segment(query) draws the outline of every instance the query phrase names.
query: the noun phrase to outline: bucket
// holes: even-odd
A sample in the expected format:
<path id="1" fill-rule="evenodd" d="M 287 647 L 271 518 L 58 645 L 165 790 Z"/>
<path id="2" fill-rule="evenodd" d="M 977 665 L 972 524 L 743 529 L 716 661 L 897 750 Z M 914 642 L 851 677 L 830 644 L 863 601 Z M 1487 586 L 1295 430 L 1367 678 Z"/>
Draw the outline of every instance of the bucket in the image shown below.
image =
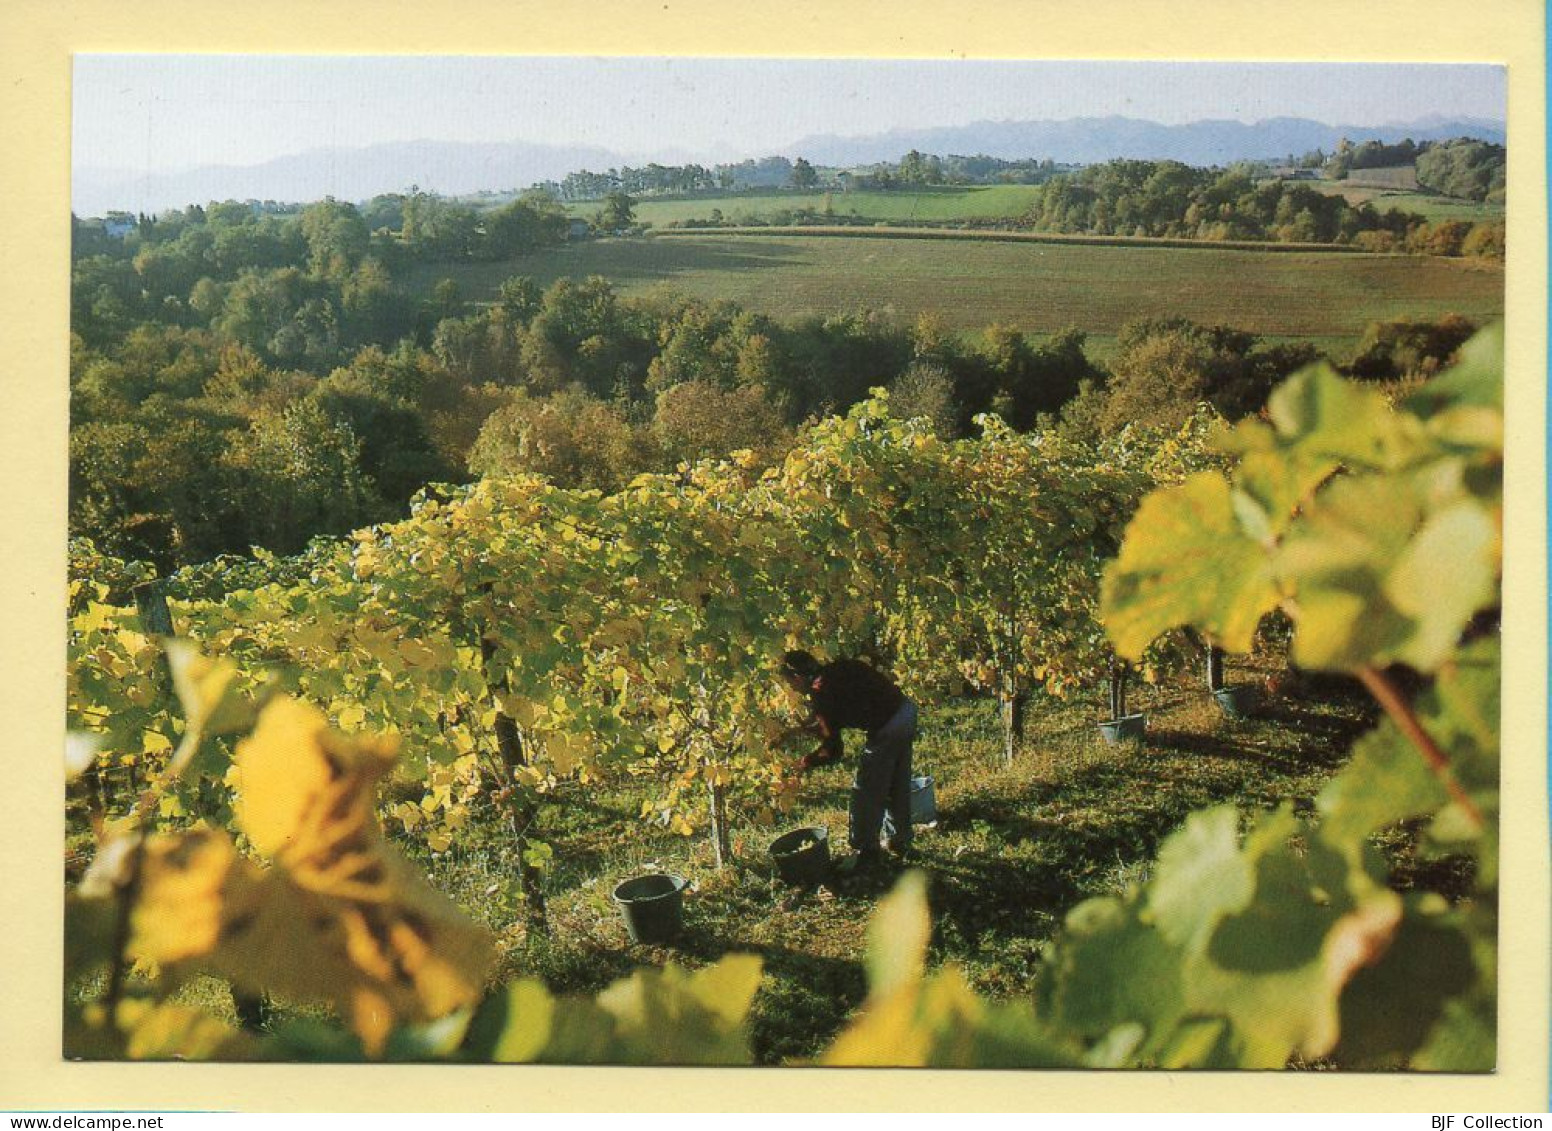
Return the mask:
<path id="1" fill-rule="evenodd" d="M 801 887 L 817 886 L 828 877 L 830 865 L 828 829 L 821 826 L 797 829 L 784 834 L 771 842 L 768 850 L 776 865 L 779 876 L 786 883 Z"/>
<path id="2" fill-rule="evenodd" d="M 934 825 L 937 819 L 934 778 L 925 775 L 913 777 L 911 781 L 910 811 L 912 825 Z M 881 832 L 883 837 L 887 839 L 893 837 L 894 827 L 893 819 L 885 812 Z"/>
<path id="3" fill-rule="evenodd" d="M 1134 741 L 1142 739 L 1145 731 L 1145 717 L 1141 712 L 1097 724 L 1105 741 L 1110 744 L 1117 744 L 1124 741 Z"/>
<path id="4" fill-rule="evenodd" d="M 912 786 L 910 803 L 912 824 L 931 824 L 937 820 L 934 780 L 931 776 L 917 776 L 912 778 Z"/>
<path id="5" fill-rule="evenodd" d="M 619 910 L 631 940 L 638 943 L 654 943 L 666 941 L 677 934 L 682 924 L 682 893 L 688 882 L 677 875 L 654 873 L 630 879 L 619 884 L 613 891 L 613 901 Z"/>
<path id="6" fill-rule="evenodd" d="M 1255 689 L 1247 685 L 1220 688 L 1212 692 L 1213 698 L 1226 715 L 1237 718 L 1244 717 L 1249 713 L 1255 697 L 1254 693 Z"/>

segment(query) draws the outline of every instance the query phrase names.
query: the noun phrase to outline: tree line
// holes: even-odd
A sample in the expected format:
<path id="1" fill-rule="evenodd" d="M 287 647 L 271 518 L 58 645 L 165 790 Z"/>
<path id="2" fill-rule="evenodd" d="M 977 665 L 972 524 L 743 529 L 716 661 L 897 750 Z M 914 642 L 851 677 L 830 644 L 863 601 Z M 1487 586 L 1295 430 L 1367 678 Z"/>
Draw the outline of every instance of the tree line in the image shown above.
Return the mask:
<path id="1" fill-rule="evenodd" d="M 165 568 L 262 547 L 290 554 L 318 534 L 335 534 L 402 514 L 409 499 L 425 484 L 528 471 L 567 485 L 615 490 L 639 474 L 744 449 L 768 464 L 785 454 L 801 422 L 846 410 L 877 384 L 890 387 L 895 412 L 926 419 L 945 438 L 967 434 L 977 413 L 994 412 L 1020 429 L 1054 421 L 1074 437 L 1097 437 L 1135 420 L 1173 427 L 1205 399 L 1231 418 L 1258 410 L 1275 381 L 1316 356 L 1309 345 L 1265 345 L 1247 333 L 1175 319 L 1126 326 L 1108 366 L 1096 364 L 1077 330 L 1034 339 L 1005 326 L 967 337 L 949 333 L 930 315 L 907 328 L 865 313 L 781 323 L 728 303 L 621 297 L 604 279 L 560 280 L 545 291 L 517 277 L 488 308 L 449 315 L 437 323 L 429 341 L 363 346 L 322 372 L 275 363 L 218 330 L 146 322 L 109 348 L 93 348 L 76 336 L 72 355 L 71 530 L 122 556 L 149 558 Z M 1376 326 L 1357 351 L 1354 372 L 1380 381 L 1438 365 L 1471 330 L 1464 319 Z"/>
<path id="2" fill-rule="evenodd" d="M 1414 143 L 1410 138 L 1393 145 L 1371 140 L 1354 146 L 1345 139 L 1330 157 L 1321 154 L 1319 163 L 1333 181 L 1345 179 L 1355 170 L 1415 165 L 1419 185 L 1425 189 L 1454 198 L 1503 203 L 1506 191 L 1507 153 L 1504 146 L 1470 138 L 1457 138 L 1446 141 Z"/>
<path id="3" fill-rule="evenodd" d="M 696 163 L 669 165 L 652 162 L 640 167 L 623 166 L 602 171 L 581 170 L 570 173 L 558 181 L 543 181 L 533 187 L 565 201 L 600 200 L 617 193 L 640 196 L 689 195 L 765 188 L 812 187 L 819 182 L 813 166 L 800 156 L 794 161 L 784 156 L 774 155 L 762 158 L 707 166 Z"/>
<path id="4" fill-rule="evenodd" d="M 1256 179 L 1248 168 L 1203 169 L 1172 161 L 1117 160 L 1054 178 L 1039 188 L 1023 220 L 1031 229 L 1065 233 L 1216 240 L 1255 240 L 1354 244 L 1370 251 L 1502 257 L 1505 230 L 1502 221 L 1427 221 L 1423 216 L 1397 209 L 1380 210 L 1368 203 L 1355 206 L 1342 197 L 1296 182 Z"/>

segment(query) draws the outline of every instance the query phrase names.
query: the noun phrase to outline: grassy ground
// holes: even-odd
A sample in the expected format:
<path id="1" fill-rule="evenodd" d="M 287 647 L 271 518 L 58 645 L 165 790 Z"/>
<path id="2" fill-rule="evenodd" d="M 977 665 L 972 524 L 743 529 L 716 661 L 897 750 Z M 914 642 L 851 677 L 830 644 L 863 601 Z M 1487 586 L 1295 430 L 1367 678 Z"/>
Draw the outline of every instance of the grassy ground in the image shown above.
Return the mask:
<path id="1" fill-rule="evenodd" d="M 1123 323 L 1141 317 L 1183 316 L 1204 323 L 1228 324 L 1276 340 L 1309 340 L 1340 357 L 1350 351 L 1370 320 L 1435 317 L 1451 311 L 1480 320 L 1502 315 L 1504 301 L 1502 264 L 1424 257 L 1281 253 L 1201 248 L 1150 248 L 833 237 L 707 235 L 659 239 L 624 238 L 587 241 L 500 263 L 424 268 L 405 279 L 413 290 L 429 289 L 440 277 L 454 277 L 472 301 L 489 300 L 503 279 L 525 273 L 544 285 L 562 276 L 604 275 L 629 294 L 664 287 L 706 299 L 730 299 L 783 320 L 867 307 L 909 322 L 924 311 L 937 311 L 950 328 L 975 331 L 997 321 L 1039 335 L 1074 325 L 1090 333 L 1094 350 L 1103 357 Z"/>
<path id="2" fill-rule="evenodd" d="M 984 994 L 1005 998 L 1027 995 L 1044 946 L 1077 902 L 1145 878 L 1160 841 L 1194 809 L 1229 799 L 1251 812 L 1290 798 L 1307 805 L 1365 724 L 1366 708 L 1357 698 L 1269 702 L 1256 720 L 1229 720 L 1196 686 L 1141 690 L 1133 708 L 1148 711 L 1150 734 L 1142 745 L 1105 746 L 1093 724 L 1100 714 L 1093 704 L 1043 704 L 1033 713 L 1025 746 L 1012 767 L 1001 765 L 997 726 L 989 703 L 965 702 L 926 711 L 915 766 L 935 778 L 939 821 L 917 834 L 915 863 L 928 873 L 934 921 L 933 961 L 958 963 Z M 830 1042 L 866 993 L 861 961 L 868 914 L 893 877 L 803 894 L 777 881 L 765 847 L 782 830 L 827 825 L 838 856 L 844 853 L 850 762 L 811 774 L 805 804 L 774 827 L 735 824 L 735 865 L 718 873 L 704 837 L 675 838 L 638 821 L 636 793 L 589 790 L 550 806 L 543 817 L 559 863 L 548 880 L 552 938 L 530 941 L 519 921 L 514 875 L 497 839 L 431 865 L 434 882 L 499 930 L 505 954 L 498 979 L 534 974 L 558 991 L 593 992 L 640 964 L 676 960 L 696 967 L 734 950 L 759 953 L 767 971 L 752 1017 L 754 1053 L 762 1064 L 815 1056 Z M 686 900 L 685 932 L 672 947 L 632 946 L 608 895 L 616 883 L 636 873 L 658 869 L 676 872 L 695 884 Z"/>
<path id="3" fill-rule="evenodd" d="M 1010 219 L 1023 215 L 1037 190 L 1035 185 L 1001 185 L 931 188 L 918 191 L 859 191 L 755 192 L 679 200 L 639 200 L 634 209 L 637 220 L 657 226 L 710 217 L 713 208 L 721 211 L 726 221 L 767 220 L 775 213 L 807 208 L 840 216 L 883 221 L 936 221 Z M 601 208 L 601 202 L 580 202 L 566 205 L 569 215 L 589 219 Z"/>

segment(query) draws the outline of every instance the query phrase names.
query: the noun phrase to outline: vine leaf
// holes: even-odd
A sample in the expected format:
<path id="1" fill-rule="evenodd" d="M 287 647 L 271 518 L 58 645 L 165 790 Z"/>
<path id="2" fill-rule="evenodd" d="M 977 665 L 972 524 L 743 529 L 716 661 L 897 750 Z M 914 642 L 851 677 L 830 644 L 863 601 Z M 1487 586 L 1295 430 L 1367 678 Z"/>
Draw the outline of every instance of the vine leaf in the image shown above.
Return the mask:
<path id="1" fill-rule="evenodd" d="M 503 987 L 482 1005 L 470 1023 L 465 1051 L 472 1059 L 505 1063 L 608 1063 L 654 1065 L 693 1064 L 749 1064 L 750 1057 L 745 1021 L 762 977 L 762 960 L 756 955 L 734 954 L 693 973 L 671 963 L 661 970 L 639 970 L 607 987 L 596 999 L 555 997 L 538 980 L 522 979 Z"/>
<path id="2" fill-rule="evenodd" d="M 925 950 L 930 930 L 924 874 L 908 871 L 876 911 L 869 928 L 866 960 L 871 991 L 860 1015 L 846 1028 L 824 1054 L 822 1064 L 836 1066 L 1022 1067 L 1027 1068 L 1074 1067 L 1082 1063 L 1080 1050 L 1037 1017 L 1028 1004 L 998 1005 L 980 1000 L 957 968 L 949 966 L 928 976 L 925 972 Z"/>
<path id="3" fill-rule="evenodd" d="M 1477 502 L 1465 498 L 1430 513 L 1417 484 L 1391 478 L 1365 477 L 1340 479 L 1313 501 L 1304 520 L 1291 532 L 1278 559 L 1278 570 L 1297 594 L 1298 628 L 1294 646 L 1294 661 L 1308 668 L 1350 670 L 1363 666 L 1403 662 L 1432 672 L 1450 654 L 1463 628 L 1477 610 L 1491 604 L 1496 590 L 1499 548 L 1495 519 Z"/>
<path id="4" fill-rule="evenodd" d="M 642 969 L 606 989 L 597 997 L 597 1005 L 613 1017 L 616 1026 L 612 1058 L 627 1063 L 694 1064 L 747 1064 L 749 1055 L 743 1024 L 762 976 L 762 961 L 757 955 L 737 954 L 724 957 L 716 965 L 691 973 L 673 964 L 661 970 Z"/>
<path id="5" fill-rule="evenodd" d="M 1157 637 L 1180 624 L 1193 624 L 1230 651 L 1246 651 L 1260 618 L 1276 606 L 1279 600 L 1265 545 L 1249 535 L 1239 517 L 1228 482 L 1214 472 L 1191 475 L 1181 486 L 1157 492 L 1145 498 L 1128 528 L 1120 554 L 1104 574 L 1100 613 L 1120 655 L 1136 661 Z"/>
<path id="6" fill-rule="evenodd" d="M 392 762 L 392 747 L 332 733 L 317 710 L 288 699 L 269 704 L 237 752 L 238 819 L 253 845 L 276 862 L 266 869 L 242 856 L 226 833 L 208 829 L 150 837 L 145 845 L 131 927 L 130 952 L 159 965 L 208 970 L 246 989 L 331 1002 L 341 1009 L 371 1055 L 379 1053 L 396 1022 L 440 1017 L 477 998 L 491 957 L 488 933 L 468 920 L 383 841 L 373 809 L 375 783 Z"/>
<path id="7" fill-rule="evenodd" d="M 252 1060 L 260 1043 L 195 1007 L 131 997 L 120 1003 L 110 1021 L 108 1007 L 98 1003 L 66 1015 L 67 1045 L 75 1056 L 124 1057 L 135 1060 Z"/>
<path id="8" fill-rule="evenodd" d="M 1242 908 L 1254 891 L 1253 875 L 1238 847 L 1238 811 L 1231 805 L 1192 813 L 1180 830 L 1170 836 L 1160 848 L 1153 879 L 1147 890 L 1147 911 L 1166 939 L 1179 946 L 1198 947 L 1222 914 Z"/>
<path id="9" fill-rule="evenodd" d="M 1330 365 L 1322 363 L 1300 370 L 1272 392 L 1266 408 L 1281 449 L 1310 464 L 1393 470 L 1412 458 L 1425 438 L 1415 419 L 1393 412 L 1381 392 L 1341 377 Z"/>
<path id="10" fill-rule="evenodd" d="M 1448 801 L 1448 792 L 1389 719 L 1355 745 L 1352 758 L 1345 770 L 1324 787 L 1315 802 L 1324 819 L 1322 833 L 1329 842 L 1358 846 L 1372 833 L 1407 818 L 1434 812 Z"/>
<path id="11" fill-rule="evenodd" d="M 1436 437 L 1474 448 L 1502 448 L 1503 369 L 1504 363 L 1504 326 L 1499 322 L 1477 333 L 1460 348 L 1456 363 L 1443 373 L 1425 383 L 1403 403 L 1403 408 L 1428 423 L 1430 430 Z"/>
<path id="12" fill-rule="evenodd" d="M 1491 997 L 1484 994 L 1452 1000 L 1446 1004 L 1440 1018 L 1431 1031 L 1426 1042 L 1411 1060 L 1411 1067 L 1423 1071 L 1464 1072 L 1492 1072 L 1496 1067 L 1497 1027 L 1496 1009 Z"/>
<path id="13" fill-rule="evenodd" d="M 922 977 L 930 931 L 930 922 L 926 908 L 926 879 L 920 871 L 912 871 L 905 874 L 888 897 L 881 901 L 869 925 L 866 963 L 871 996 L 882 998 L 901 986 L 917 981 Z"/>
<path id="14" fill-rule="evenodd" d="M 1403 1062 L 1406 1055 L 1423 1047 L 1431 1030 L 1445 1017 L 1451 1001 L 1471 988 L 1475 973 L 1470 947 L 1459 926 L 1436 906 L 1429 912 L 1426 899 L 1409 899 L 1406 913 L 1382 961 L 1357 971 L 1341 998 L 1341 1039 L 1332 1052 L 1344 1065 L 1355 1068 L 1394 1067 Z M 1484 1044 L 1491 1068 L 1492 1033 Z"/>
<path id="15" fill-rule="evenodd" d="M 1183 951 L 1171 944 L 1160 930 L 1140 920 L 1136 904 L 1115 899 L 1099 899 L 1080 904 L 1068 917 L 1063 945 L 1051 971 L 1057 982 L 1049 1001 L 1052 1021 L 1089 1038 L 1101 1038 L 1129 1025 L 1140 1025 L 1152 1044 L 1160 1043 L 1186 1014 L 1187 1004 L 1181 977 Z"/>
<path id="16" fill-rule="evenodd" d="M 240 691 L 239 668 L 227 659 L 213 659 L 202 655 L 194 641 L 180 638 L 166 638 L 164 645 L 174 687 L 182 707 L 185 723 L 184 734 L 169 766 L 169 775 L 175 777 L 184 772 L 199 755 L 206 739 L 240 732 L 251 726 L 255 716 L 255 704 Z M 200 773 L 219 778 L 227 766 L 214 758 L 205 758 L 199 768 Z"/>
<path id="17" fill-rule="evenodd" d="M 1232 1022 L 1240 1046 L 1240 1065 L 1249 1068 L 1280 1068 L 1294 1052 L 1316 1057 L 1328 1053 L 1341 1033 L 1337 1000 L 1353 974 L 1382 957 L 1400 919 L 1400 897 L 1347 871 L 1343 857 L 1315 841 L 1303 855 L 1284 844 L 1269 848 L 1256 861 L 1256 894 L 1244 912 L 1223 919 L 1203 951 L 1191 957 L 1185 976 L 1192 1013 L 1225 1016 Z"/>

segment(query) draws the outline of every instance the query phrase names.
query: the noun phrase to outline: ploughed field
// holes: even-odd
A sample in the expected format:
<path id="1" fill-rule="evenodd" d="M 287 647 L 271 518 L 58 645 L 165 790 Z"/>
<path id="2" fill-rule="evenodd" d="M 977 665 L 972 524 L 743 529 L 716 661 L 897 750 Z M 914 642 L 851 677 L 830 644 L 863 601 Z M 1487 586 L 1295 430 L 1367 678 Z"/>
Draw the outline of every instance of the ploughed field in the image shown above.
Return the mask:
<path id="1" fill-rule="evenodd" d="M 604 276 L 628 294 L 665 288 L 709 300 L 727 299 L 785 321 L 869 308 L 908 324 L 924 312 L 935 312 L 951 328 L 972 331 L 1000 322 L 1034 335 L 1074 326 L 1089 333 L 1092 351 L 1104 357 L 1122 325 L 1137 318 L 1180 317 L 1247 330 L 1272 341 L 1309 340 L 1339 360 L 1349 355 L 1369 322 L 1399 318 L 1432 319 L 1451 312 L 1482 322 L 1502 316 L 1504 306 L 1503 264 L 1474 259 L 1238 250 L 1211 247 L 1157 247 L 833 236 L 709 234 L 589 240 L 498 263 L 422 268 L 407 281 L 413 290 L 427 290 L 441 277 L 453 277 L 470 300 L 488 301 L 505 278 L 525 274 L 546 285 L 559 277 Z"/>
<path id="2" fill-rule="evenodd" d="M 936 222 L 1015 219 L 1025 213 L 1039 190 L 1038 186 L 1018 185 L 925 188 L 917 191 L 838 191 L 834 190 L 745 192 L 719 197 L 697 197 L 676 200 L 640 199 L 632 211 L 639 222 L 660 227 L 673 223 L 710 219 L 713 209 L 721 212 L 725 221 L 766 220 L 777 214 L 805 209 L 842 219 Z M 567 213 L 588 220 L 600 210 L 600 200 L 567 204 Z"/>

